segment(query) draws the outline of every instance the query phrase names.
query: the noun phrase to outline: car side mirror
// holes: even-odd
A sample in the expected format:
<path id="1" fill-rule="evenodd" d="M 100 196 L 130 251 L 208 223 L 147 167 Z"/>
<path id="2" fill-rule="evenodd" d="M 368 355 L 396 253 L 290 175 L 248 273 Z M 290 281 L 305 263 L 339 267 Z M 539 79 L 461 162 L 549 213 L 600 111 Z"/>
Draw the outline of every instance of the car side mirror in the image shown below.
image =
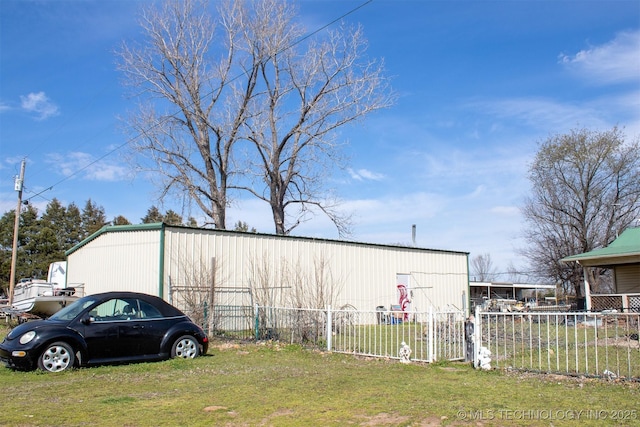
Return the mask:
<path id="1" fill-rule="evenodd" d="M 93 323 L 95 320 L 96 319 L 92 316 L 87 316 L 89 317 L 84 317 L 81 322 L 86 325 Z"/>

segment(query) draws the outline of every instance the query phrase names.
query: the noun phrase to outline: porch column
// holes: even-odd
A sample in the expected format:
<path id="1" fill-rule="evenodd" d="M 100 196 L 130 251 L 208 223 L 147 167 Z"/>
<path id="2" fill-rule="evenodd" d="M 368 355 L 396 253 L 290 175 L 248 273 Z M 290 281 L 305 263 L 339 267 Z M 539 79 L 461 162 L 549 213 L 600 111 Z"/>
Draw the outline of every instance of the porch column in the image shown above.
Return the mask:
<path id="1" fill-rule="evenodd" d="M 591 311 L 591 288 L 589 285 L 589 280 L 587 280 L 587 276 L 583 271 L 582 275 L 584 278 L 584 292 L 586 307 L 587 311 Z"/>

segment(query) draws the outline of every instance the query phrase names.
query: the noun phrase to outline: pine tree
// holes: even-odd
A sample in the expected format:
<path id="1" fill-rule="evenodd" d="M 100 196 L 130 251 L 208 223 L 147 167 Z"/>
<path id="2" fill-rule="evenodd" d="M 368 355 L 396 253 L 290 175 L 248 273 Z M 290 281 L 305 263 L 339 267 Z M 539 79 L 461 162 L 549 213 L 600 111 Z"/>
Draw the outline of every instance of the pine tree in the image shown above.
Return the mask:
<path id="1" fill-rule="evenodd" d="M 83 239 L 91 235 L 99 230 L 108 223 L 105 215 L 104 208 L 97 205 L 90 199 L 86 203 L 84 208 L 81 214 L 82 234 Z"/>
<path id="2" fill-rule="evenodd" d="M 151 206 L 153 207 L 149 208 L 145 217 L 141 218 L 142 223 L 145 224 L 163 222 L 163 216 L 160 212 L 156 206 Z"/>
<path id="3" fill-rule="evenodd" d="M 170 225 L 181 225 L 182 223 L 182 217 L 178 214 L 172 210 L 170 210 L 165 213 L 163 221 L 167 224 Z"/>
<path id="4" fill-rule="evenodd" d="M 81 242 L 84 236 L 84 231 L 83 231 L 81 214 L 79 209 L 75 203 L 71 203 L 67 208 L 66 213 L 66 219 L 64 223 L 64 229 L 59 231 L 64 235 L 65 241 L 64 247 L 66 251 Z"/>
<path id="5" fill-rule="evenodd" d="M 118 216 L 113 219 L 112 224 L 114 225 L 131 225 L 131 222 L 125 217 L 121 215 Z"/>

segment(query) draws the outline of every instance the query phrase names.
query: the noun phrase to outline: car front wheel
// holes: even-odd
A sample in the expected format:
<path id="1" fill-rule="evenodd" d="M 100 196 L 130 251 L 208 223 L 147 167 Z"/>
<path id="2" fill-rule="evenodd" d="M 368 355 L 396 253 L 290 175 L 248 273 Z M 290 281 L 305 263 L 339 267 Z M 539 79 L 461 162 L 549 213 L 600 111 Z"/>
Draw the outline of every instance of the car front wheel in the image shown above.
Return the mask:
<path id="1" fill-rule="evenodd" d="M 50 372 L 60 372 L 65 370 L 74 366 L 75 362 L 75 356 L 72 347 L 68 344 L 64 342 L 54 342 L 46 347 L 38 359 L 38 367 L 42 370 Z"/>
<path id="2" fill-rule="evenodd" d="M 193 359 L 199 355 L 199 345 L 195 338 L 186 334 L 185 336 L 182 336 L 175 341 L 172 347 L 171 356 L 173 358 L 178 358 Z"/>

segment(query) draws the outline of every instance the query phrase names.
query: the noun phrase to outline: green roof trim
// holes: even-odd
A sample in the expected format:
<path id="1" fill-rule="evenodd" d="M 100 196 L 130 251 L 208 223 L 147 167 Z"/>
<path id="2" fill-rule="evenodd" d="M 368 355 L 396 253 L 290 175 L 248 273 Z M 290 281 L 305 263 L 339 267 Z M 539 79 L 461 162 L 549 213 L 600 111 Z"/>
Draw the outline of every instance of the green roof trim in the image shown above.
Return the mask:
<path id="1" fill-rule="evenodd" d="M 132 225 L 116 225 L 104 226 L 64 253 L 68 256 L 98 237 L 103 234 L 111 232 L 143 231 L 144 230 L 162 230 L 166 224 L 161 222 L 159 223 L 152 223 Z"/>
<path id="2" fill-rule="evenodd" d="M 614 258 L 626 258 L 630 259 L 636 257 L 640 257 L 640 227 L 636 227 L 627 229 L 621 234 L 610 244 L 607 247 L 595 249 L 585 253 L 564 257 L 561 261 L 565 262 L 597 261 L 606 264 L 607 260 Z"/>

